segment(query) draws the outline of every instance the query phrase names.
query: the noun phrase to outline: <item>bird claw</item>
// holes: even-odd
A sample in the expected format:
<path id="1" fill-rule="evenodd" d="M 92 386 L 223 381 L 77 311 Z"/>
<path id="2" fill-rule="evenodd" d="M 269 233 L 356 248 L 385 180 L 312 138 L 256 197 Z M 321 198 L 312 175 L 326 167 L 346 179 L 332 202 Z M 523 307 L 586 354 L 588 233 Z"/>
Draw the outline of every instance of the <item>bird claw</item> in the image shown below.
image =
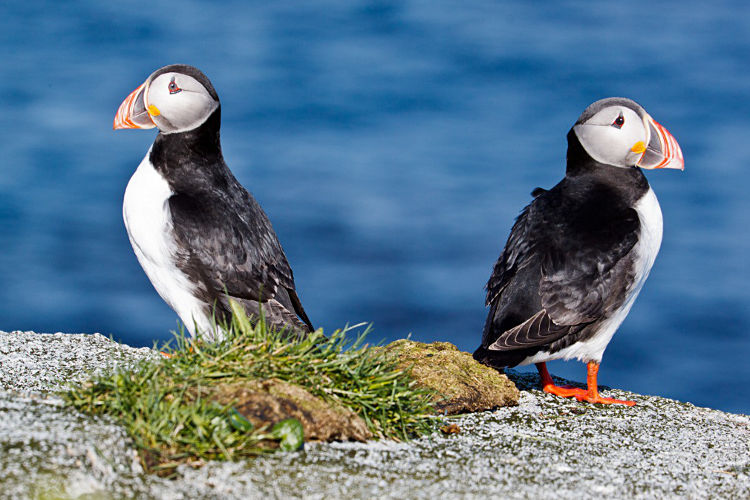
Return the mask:
<path id="1" fill-rule="evenodd" d="M 635 406 L 637 402 L 628 400 L 622 400 L 611 398 L 603 397 L 598 395 L 594 397 L 587 397 L 582 400 L 584 400 L 591 403 L 602 404 L 620 404 L 628 406 Z M 581 399 L 576 398 L 580 401 Z"/>

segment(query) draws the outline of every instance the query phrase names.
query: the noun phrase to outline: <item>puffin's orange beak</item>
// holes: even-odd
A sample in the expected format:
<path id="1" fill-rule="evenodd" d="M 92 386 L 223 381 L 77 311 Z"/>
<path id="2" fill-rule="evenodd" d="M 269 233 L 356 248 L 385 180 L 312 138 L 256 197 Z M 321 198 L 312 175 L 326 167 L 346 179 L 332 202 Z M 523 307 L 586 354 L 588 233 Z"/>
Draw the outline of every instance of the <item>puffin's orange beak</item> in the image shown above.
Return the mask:
<path id="1" fill-rule="evenodd" d="M 145 106 L 144 93 L 146 82 L 134 90 L 122 103 L 119 107 L 114 120 L 113 129 L 150 129 L 156 126 Z"/>
<path id="2" fill-rule="evenodd" d="M 646 169 L 656 169 L 667 168 L 684 170 L 684 158 L 680 147 L 676 140 L 669 131 L 649 116 L 643 121 L 650 131 L 650 138 L 641 158 L 636 165 Z"/>

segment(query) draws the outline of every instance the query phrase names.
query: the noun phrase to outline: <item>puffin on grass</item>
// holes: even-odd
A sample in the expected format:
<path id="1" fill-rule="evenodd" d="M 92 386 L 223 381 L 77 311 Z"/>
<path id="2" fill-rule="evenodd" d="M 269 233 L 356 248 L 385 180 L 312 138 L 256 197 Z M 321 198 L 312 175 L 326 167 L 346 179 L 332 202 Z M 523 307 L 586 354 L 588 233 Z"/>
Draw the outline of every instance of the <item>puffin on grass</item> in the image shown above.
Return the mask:
<path id="1" fill-rule="evenodd" d="M 604 350 L 629 311 L 648 276 L 659 249 L 662 237 L 662 214 L 656 197 L 641 169 L 684 169 L 683 155 L 674 137 L 634 101 L 624 98 L 607 98 L 589 105 L 568 133 L 567 169 L 564 179 L 549 190 L 538 188 L 532 192 L 533 200 L 518 217 L 487 284 L 486 304 L 490 307 L 480 347 L 474 352 L 474 358 L 483 363 L 498 368 L 535 363 L 545 392 L 595 403 L 635 405 L 635 402 L 602 397 L 598 394 L 597 375 Z M 555 386 L 546 366 L 547 361 L 574 358 L 588 364 L 587 389 Z"/>
<path id="2" fill-rule="evenodd" d="M 302 333 L 313 331 L 313 327 L 298 297 L 291 268 L 268 218 L 256 200 L 235 178 L 224 161 L 220 143 L 220 103 L 217 93 L 208 78 L 199 69 L 186 65 L 170 65 L 158 69 L 121 103 L 114 120 L 114 129 L 143 129 L 158 128 L 159 134 L 128 183 L 124 196 L 123 217 L 132 246 L 139 262 L 158 293 L 177 314 L 191 334 L 214 341 L 223 334 L 214 326 L 231 319 L 230 298 L 242 305 L 251 317 L 257 319 L 262 312 L 269 327 Z"/>

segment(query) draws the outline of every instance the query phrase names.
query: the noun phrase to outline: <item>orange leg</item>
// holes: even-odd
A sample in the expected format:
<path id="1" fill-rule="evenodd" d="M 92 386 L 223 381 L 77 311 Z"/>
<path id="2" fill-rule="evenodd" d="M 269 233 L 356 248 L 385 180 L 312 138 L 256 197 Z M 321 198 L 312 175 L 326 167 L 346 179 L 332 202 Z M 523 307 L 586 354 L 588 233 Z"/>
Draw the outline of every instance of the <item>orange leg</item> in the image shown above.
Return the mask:
<path id="1" fill-rule="evenodd" d="M 633 407 L 636 403 L 632 401 L 601 397 L 598 392 L 597 377 L 599 367 L 599 363 L 593 362 L 589 362 L 587 366 L 587 390 L 582 389 L 569 386 L 556 386 L 553 381 L 546 367 L 546 363 L 537 363 L 536 366 L 539 372 L 543 389 L 545 392 L 563 397 L 573 397 L 580 401 L 585 401 L 593 403 L 608 404 L 622 404 Z"/>

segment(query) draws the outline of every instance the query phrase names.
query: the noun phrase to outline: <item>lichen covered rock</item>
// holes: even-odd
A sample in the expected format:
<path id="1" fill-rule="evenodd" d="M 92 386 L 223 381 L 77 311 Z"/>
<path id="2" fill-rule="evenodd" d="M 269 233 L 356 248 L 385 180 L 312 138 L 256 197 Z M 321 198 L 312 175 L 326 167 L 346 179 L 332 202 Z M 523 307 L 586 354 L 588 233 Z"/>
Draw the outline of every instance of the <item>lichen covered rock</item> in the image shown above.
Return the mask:
<path id="1" fill-rule="evenodd" d="M 507 376 L 474 360 L 470 354 L 459 350 L 455 345 L 445 342 L 436 342 L 428 344 L 402 339 L 385 346 L 385 350 L 398 358 L 398 364 L 405 369 L 410 369 L 412 377 L 422 386 L 437 392 L 433 404 L 436 411 L 449 415 L 495 409 L 500 407 L 518 405 L 519 391 Z"/>
<path id="2" fill-rule="evenodd" d="M 409 442 L 315 443 L 300 453 L 277 453 L 235 462 L 208 462 L 202 467 L 181 466 L 173 479 L 143 473 L 132 441 L 110 417 L 95 417 L 71 410 L 57 397 L 49 398 L 39 394 L 60 389 L 59 373 L 82 382 L 92 370 L 105 370 L 115 362 L 128 364 L 159 354 L 153 351 L 129 348 L 95 335 L 0 334 L 0 361 L 7 385 L 0 389 L 0 486 L 1 498 L 117 498 L 171 499 L 186 498 L 380 498 L 384 499 L 487 498 L 750 498 L 750 416 L 725 413 L 654 396 L 642 396 L 618 390 L 607 391 L 607 396 L 637 400 L 635 408 L 594 405 L 540 392 L 536 373 L 509 373 L 523 391 L 518 406 L 452 418 L 445 431 Z M 33 372 L 33 389 L 25 377 Z"/>
<path id="3" fill-rule="evenodd" d="M 311 394 L 303 388 L 277 379 L 268 379 L 244 383 L 222 384 L 203 390 L 202 396 L 211 398 L 224 405 L 230 404 L 257 428 L 273 424 L 288 418 L 297 418 L 302 424 L 306 441 L 364 441 L 372 436 L 364 420 L 349 409 L 321 399 Z M 211 391 L 206 395 L 205 390 Z"/>

